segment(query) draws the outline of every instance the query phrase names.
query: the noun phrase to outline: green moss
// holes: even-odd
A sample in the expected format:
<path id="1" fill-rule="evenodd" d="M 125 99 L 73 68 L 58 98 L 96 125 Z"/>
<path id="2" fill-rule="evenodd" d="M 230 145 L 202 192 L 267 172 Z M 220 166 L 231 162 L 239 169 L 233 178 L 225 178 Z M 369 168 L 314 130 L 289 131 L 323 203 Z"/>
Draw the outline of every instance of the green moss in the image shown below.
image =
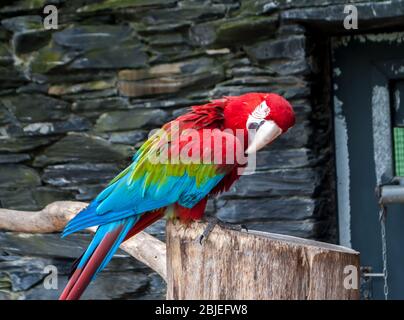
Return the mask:
<path id="1" fill-rule="evenodd" d="M 5 188 L 18 186 L 25 187 L 31 187 L 40 185 L 41 181 L 39 176 L 37 172 L 31 168 L 23 165 L 3 165 L 0 169 L 0 186 Z"/>
<path id="2" fill-rule="evenodd" d="M 2 43 L 0 45 L 0 65 L 3 61 L 6 62 L 7 62 L 12 59 L 10 51 L 10 49 L 6 44 Z"/>
<path id="3" fill-rule="evenodd" d="M 227 21 L 217 25 L 217 33 L 216 42 L 222 44 L 230 44 L 236 42 L 247 42 L 252 39 L 256 40 L 259 36 L 267 36 L 277 28 L 278 20 L 278 15 L 272 15 L 274 16 L 262 17 L 254 16 L 241 19 L 235 19 Z"/>
<path id="4" fill-rule="evenodd" d="M 28 9 L 34 9 L 43 8 L 47 3 L 47 1 L 45 0 L 22 0 L 24 1 L 20 1 L 19 5 L 21 8 Z"/>
<path id="5" fill-rule="evenodd" d="M 130 7 L 151 6 L 160 4 L 164 5 L 174 1 L 152 0 L 105 0 L 101 2 L 94 4 L 90 4 L 80 8 L 76 11 L 81 12 L 91 12 L 103 10 L 114 9 L 122 9 Z"/>
<path id="6" fill-rule="evenodd" d="M 49 45 L 37 51 L 30 62 L 30 66 L 31 72 L 36 73 L 46 73 L 52 69 L 58 66 L 63 65 L 71 61 L 73 57 L 63 53 L 60 49 L 55 48 Z"/>
<path id="7" fill-rule="evenodd" d="M 94 81 L 81 83 L 77 84 L 63 84 L 51 86 L 48 91 L 49 94 L 54 95 L 76 94 L 77 93 L 102 90 L 113 88 L 115 87 L 115 81 L 97 80 L 99 81 Z"/>
<path id="8" fill-rule="evenodd" d="M 12 283 L 10 278 L 9 277 L 6 273 L 2 273 L 0 276 L 0 291 L 4 290 L 7 291 L 11 290 Z"/>

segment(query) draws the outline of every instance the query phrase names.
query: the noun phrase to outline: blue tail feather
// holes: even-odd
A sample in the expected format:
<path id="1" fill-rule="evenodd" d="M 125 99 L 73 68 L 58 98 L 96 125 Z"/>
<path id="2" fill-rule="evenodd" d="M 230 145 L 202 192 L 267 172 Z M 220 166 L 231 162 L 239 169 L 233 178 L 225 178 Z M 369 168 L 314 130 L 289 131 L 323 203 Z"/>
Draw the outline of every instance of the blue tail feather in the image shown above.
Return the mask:
<path id="1" fill-rule="evenodd" d="M 95 273 L 93 279 L 110 261 L 128 232 L 136 223 L 139 219 L 139 216 L 133 216 L 128 218 L 123 219 L 102 225 L 98 228 L 90 244 L 83 255 L 78 265 L 78 268 L 83 268 L 87 262 L 94 252 L 97 247 L 108 233 L 112 232 L 118 228 L 123 227 L 113 245 L 110 249 Z"/>

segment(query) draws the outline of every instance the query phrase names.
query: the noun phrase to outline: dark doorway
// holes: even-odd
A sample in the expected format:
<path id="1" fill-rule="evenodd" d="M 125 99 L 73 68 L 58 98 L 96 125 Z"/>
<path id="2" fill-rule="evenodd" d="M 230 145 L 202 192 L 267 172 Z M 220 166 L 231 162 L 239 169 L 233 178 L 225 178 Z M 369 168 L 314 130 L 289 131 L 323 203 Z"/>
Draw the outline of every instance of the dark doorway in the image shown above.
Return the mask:
<path id="1" fill-rule="evenodd" d="M 336 150 L 338 209 L 339 219 L 339 236 L 341 244 L 360 251 L 362 266 L 371 267 L 371 272 L 380 273 L 383 269 L 380 225 L 378 217 L 379 208 L 375 193 L 376 185 L 390 182 L 396 173 L 393 132 L 394 128 L 400 128 L 404 123 L 404 33 L 398 33 L 374 35 L 359 35 L 333 39 L 334 118 Z M 388 207 L 387 224 L 386 223 L 389 299 L 404 299 L 404 205 L 395 204 Z M 383 277 L 372 277 L 367 283 L 366 293 L 375 299 L 383 299 Z"/>

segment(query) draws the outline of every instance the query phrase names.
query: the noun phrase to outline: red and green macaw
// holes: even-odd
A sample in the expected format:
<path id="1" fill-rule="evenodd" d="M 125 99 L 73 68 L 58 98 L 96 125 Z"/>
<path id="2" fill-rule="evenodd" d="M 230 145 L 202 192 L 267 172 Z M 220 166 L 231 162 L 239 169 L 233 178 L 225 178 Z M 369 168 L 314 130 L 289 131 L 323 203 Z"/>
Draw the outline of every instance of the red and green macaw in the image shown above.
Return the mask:
<path id="1" fill-rule="evenodd" d="M 239 169 L 246 165 L 245 161 L 241 161 L 244 155 L 254 153 L 288 130 L 295 122 L 294 112 L 289 102 L 277 94 L 265 93 L 250 93 L 239 96 L 225 97 L 203 105 L 192 107 L 190 111 L 165 125 L 148 139 L 134 155 L 132 164 L 115 177 L 109 184 L 89 205 L 70 221 L 63 232 L 63 236 L 93 226 L 99 226 L 89 246 L 75 265 L 75 270 L 59 299 L 65 300 L 78 299 L 90 282 L 108 263 L 122 242 L 128 239 L 158 220 L 166 216 L 183 220 L 197 220 L 203 217 L 208 197 L 227 190 L 240 175 Z M 168 146 L 165 161 L 154 162 L 150 159 L 161 153 L 163 146 Z M 198 157 L 215 159 L 220 161 L 186 161 L 178 154 L 186 154 L 192 160 Z M 227 140 L 223 148 L 215 148 L 215 142 Z M 242 140 L 235 132 L 242 132 Z M 233 161 L 228 161 L 229 152 Z"/>

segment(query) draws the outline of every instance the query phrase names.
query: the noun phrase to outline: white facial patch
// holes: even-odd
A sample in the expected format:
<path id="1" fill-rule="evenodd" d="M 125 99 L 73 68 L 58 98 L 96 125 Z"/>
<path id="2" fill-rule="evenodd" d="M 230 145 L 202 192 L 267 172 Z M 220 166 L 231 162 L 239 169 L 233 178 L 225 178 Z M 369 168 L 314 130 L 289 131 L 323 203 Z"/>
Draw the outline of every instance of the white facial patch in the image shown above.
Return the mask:
<path id="1" fill-rule="evenodd" d="M 270 113 L 270 109 L 268 105 L 267 106 L 266 101 L 263 101 L 262 103 L 255 108 L 251 115 L 253 118 L 258 119 L 265 119 L 268 115 Z"/>

